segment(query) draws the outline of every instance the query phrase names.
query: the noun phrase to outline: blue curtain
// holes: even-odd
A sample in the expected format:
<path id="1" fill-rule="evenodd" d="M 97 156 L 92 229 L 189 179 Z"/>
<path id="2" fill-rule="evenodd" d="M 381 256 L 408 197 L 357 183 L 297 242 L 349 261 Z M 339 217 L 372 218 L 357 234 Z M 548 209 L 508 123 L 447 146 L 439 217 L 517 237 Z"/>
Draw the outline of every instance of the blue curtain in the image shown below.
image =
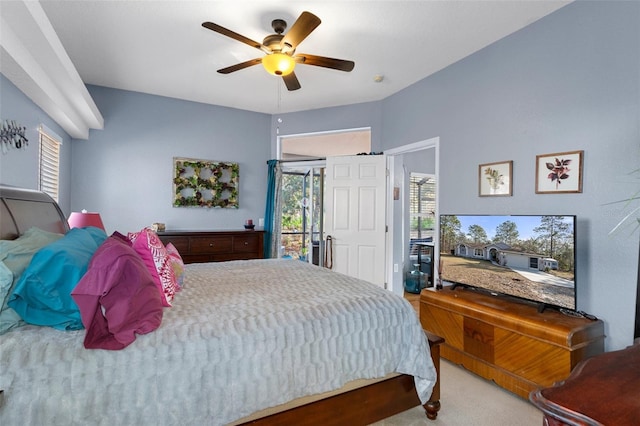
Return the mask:
<path id="1" fill-rule="evenodd" d="M 264 258 L 278 258 L 278 249 L 280 242 L 281 216 L 281 186 L 282 174 L 280 165 L 278 160 L 268 160 L 268 175 L 264 231 L 265 229 L 264 250 Z"/>

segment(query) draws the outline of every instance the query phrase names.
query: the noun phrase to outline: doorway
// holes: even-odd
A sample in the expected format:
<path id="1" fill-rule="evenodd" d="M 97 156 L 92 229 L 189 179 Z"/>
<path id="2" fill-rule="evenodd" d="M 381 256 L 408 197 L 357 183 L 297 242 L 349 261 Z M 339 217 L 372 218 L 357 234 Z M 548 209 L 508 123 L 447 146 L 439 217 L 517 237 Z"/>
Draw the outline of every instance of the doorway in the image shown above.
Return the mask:
<path id="1" fill-rule="evenodd" d="M 406 264 L 405 257 L 408 258 L 409 244 L 409 218 L 408 208 L 394 199 L 394 189 L 398 188 L 400 198 L 408 197 L 408 188 L 402 183 L 404 170 L 403 165 L 403 156 L 416 157 L 411 154 L 422 152 L 430 152 L 430 160 L 433 164 L 433 173 L 437 178 L 439 174 L 439 136 L 429 139 L 386 150 L 387 166 L 389 173 L 386 191 L 386 212 L 388 231 L 386 236 L 385 273 L 386 288 L 399 295 L 403 295 L 404 271 Z M 341 131 L 326 132 L 317 134 L 277 136 L 277 148 L 278 158 L 282 160 L 282 141 L 291 138 L 296 138 L 317 136 L 332 137 L 330 136 L 343 137 L 346 133 L 369 129 L 350 129 Z M 436 200 L 435 211 L 435 221 L 434 228 L 438 228 L 439 204 Z M 313 152 L 308 158 L 326 158 L 326 156 Z M 433 243 L 437 247 L 439 243 L 439 237 L 437 231 L 433 238 Z M 310 244 L 313 249 L 313 239 L 308 239 L 306 245 L 308 254 Z M 306 237 L 315 235 L 313 230 L 306 230 Z M 324 250 L 322 239 L 320 239 L 320 256 Z M 435 191 L 437 201 L 439 198 L 438 184 Z M 323 218 L 321 218 L 317 228 L 322 226 Z M 324 168 L 324 160 L 317 160 L 322 164 L 321 168 Z M 438 262 L 438 256 L 436 252 L 434 262 Z M 295 163 L 285 163 L 285 165 L 295 165 Z M 437 279 L 437 271 L 433 280 Z M 298 244 L 302 248 L 302 241 Z M 361 153 L 357 151 L 351 154 Z M 305 160 L 299 163 L 307 163 Z"/>
<path id="2" fill-rule="evenodd" d="M 386 280 L 388 289 L 401 296 L 404 292 L 404 276 L 411 266 L 410 256 L 409 252 L 411 227 L 409 205 L 409 175 L 412 170 L 418 170 L 435 176 L 436 184 L 434 189 L 435 195 L 434 211 L 429 209 L 429 215 L 433 211 L 433 220 L 429 226 L 437 230 L 439 213 L 439 185 L 437 185 L 439 173 L 439 136 L 426 140 L 402 146 L 385 151 L 389 173 L 389 181 L 387 185 L 387 221 L 389 228 L 387 235 Z M 438 248 L 439 240 L 438 232 L 434 232 L 432 239 L 433 246 Z M 435 259 L 431 259 L 437 266 L 438 254 L 435 249 Z M 433 282 L 437 279 L 437 268 L 434 269 Z M 422 168 L 412 165 L 417 163 Z"/>
<path id="3" fill-rule="evenodd" d="M 296 259 L 310 262 L 316 265 L 322 265 L 321 247 L 323 216 L 323 201 L 324 165 L 323 161 L 307 162 L 284 163 L 282 169 L 282 185 L 281 240 L 279 257 Z"/>
<path id="4" fill-rule="evenodd" d="M 323 203 L 325 158 L 333 156 L 353 155 L 371 151 L 371 128 L 355 128 L 336 131 L 294 135 L 285 135 L 277 137 L 277 147 L 278 159 L 282 162 L 283 180 L 282 185 L 281 240 L 278 257 L 300 259 L 319 265 L 324 263 L 323 255 L 324 251 L 323 234 L 324 214 Z"/>

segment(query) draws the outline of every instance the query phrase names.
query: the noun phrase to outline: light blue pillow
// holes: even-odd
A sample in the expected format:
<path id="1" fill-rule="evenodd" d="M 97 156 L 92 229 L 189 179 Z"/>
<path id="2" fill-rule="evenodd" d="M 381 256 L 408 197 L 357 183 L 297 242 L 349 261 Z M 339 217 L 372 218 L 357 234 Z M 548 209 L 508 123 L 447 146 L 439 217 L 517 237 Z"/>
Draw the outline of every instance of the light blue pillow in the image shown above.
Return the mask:
<path id="1" fill-rule="evenodd" d="M 9 299 L 8 305 L 16 311 L 25 322 L 36 325 L 49 326 L 62 330 L 74 330 L 83 328 L 80 312 L 75 302 L 71 296 L 71 292 L 87 270 L 90 259 L 99 246 L 103 243 L 107 236 L 103 230 L 93 227 L 73 228 L 62 238 L 46 246 L 38 251 L 16 285 Z"/>
<path id="2" fill-rule="evenodd" d="M 37 251 L 43 247 L 61 238 L 64 235 L 45 231 L 38 228 L 30 228 L 21 236 L 14 240 L 0 240 L 0 334 L 4 334 L 9 330 L 24 324 L 19 315 L 11 308 L 7 304 L 9 296 L 12 292 L 15 285 Z"/>
<path id="3" fill-rule="evenodd" d="M 8 296 L 12 289 L 14 280 L 12 271 L 6 266 L 4 262 L 0 261 L 0 297 L 1 303 L 0 308 L 2 309 L 0 312 L 0 335 L 13 328 L 24 324 L 24 323 L 18 314 L 12 309 L 7 306 Z"/>

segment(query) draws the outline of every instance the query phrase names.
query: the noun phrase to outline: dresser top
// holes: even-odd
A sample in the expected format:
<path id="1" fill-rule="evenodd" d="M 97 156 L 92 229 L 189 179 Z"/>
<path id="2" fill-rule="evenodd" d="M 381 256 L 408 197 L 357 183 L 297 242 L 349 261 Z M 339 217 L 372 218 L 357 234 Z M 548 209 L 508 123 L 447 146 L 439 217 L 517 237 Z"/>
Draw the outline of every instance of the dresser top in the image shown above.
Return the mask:
<path id="1" fill-rule="evenodd" d="M 489 295 L 469 289 L 463 288 L 452 289 L 447 287 L 443 290 L 437 291 L 423 290 L 421 294 L 421 303 L 427 303 L 445 309 L 461 313 L 466 316 L 500 327 L 510 330 L 528 333 L 540 340 L 573 349 L 580 347 L 590 341 L 604 339 L 604 323 L 600 320 L 592 321 L 587 319 L 568 316 L 549 308 L 543 312 L 539 312 L 536 307 L 530 303 L 506 297 Z"/>
<path id="2" fill-rule="evenodd" d="M 252 233 L 257 234 L 263 234 L 265 231 L 261 229 L 259 230 L 253 230 L 237 229 L 235 230 L 169 230 L 163 231 L 157 233 L 159 237 L 167 237 L 182 236 L 187 237 L 202 236 L 223 235 L 227 235 L 250 234 Z"/>
<path id="3" fill-rule="evenodd" d="M 530 397 L 531 401 L 546 414 L 571 424 L 597 425 L 601 424 L 622 425 L 635 425 L 640 417 L 640 343 L 625 349 L 602 354 L 581 362 L 564 382 L 533 392 Z"/>

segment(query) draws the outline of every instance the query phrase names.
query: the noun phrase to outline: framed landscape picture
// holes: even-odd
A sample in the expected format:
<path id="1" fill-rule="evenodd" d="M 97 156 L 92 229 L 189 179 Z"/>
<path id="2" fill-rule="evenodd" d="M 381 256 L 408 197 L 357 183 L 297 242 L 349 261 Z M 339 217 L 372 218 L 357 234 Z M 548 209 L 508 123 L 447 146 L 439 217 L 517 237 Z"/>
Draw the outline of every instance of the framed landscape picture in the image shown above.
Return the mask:
<path id="1" fill-rule="evenodd" d="M 583 151 L 570 151 L 536 156 L 536 193 L 540 194 L 547 193 L 582 193 L 582 185 Z"/>
<path id="2" fill-rule="evenodd" d="M 504 162 L 499 162 L 483 164 L 479 164 L 479 196 L 512 196 L 512 187 L 513 161 L 506 161 Z"/>

